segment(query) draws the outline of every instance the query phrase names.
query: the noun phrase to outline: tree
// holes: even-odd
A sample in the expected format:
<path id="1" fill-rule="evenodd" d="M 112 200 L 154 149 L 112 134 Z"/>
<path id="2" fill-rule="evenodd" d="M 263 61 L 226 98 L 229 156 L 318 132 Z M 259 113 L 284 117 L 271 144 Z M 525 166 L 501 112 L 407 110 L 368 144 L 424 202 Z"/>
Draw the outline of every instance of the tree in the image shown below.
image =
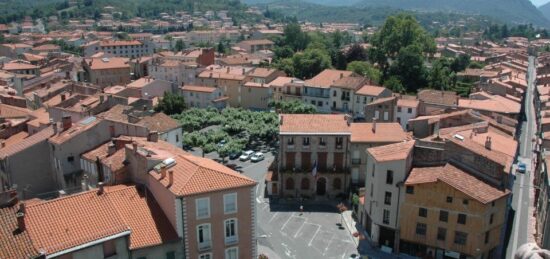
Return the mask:
<path id="1" fill-rule="evenodd" d="M 381 76 L 382 74 L 380 70 L 379 70 L 369 63 L 364 61 L 354 61 L 350 63 L 349 63 L 346 69 L 347 70 L 352 71 L 369 79 L 373 84 L 377 84 L 380 83 Z"/>
<path id="2" fill-rule="evenodd" d="M 294 51 L 298 51 L 303 50 L 307 47 L 309 42 L 308 35 L 302 31 L 302 30 L 299 24 L 295 22 L 291 23 L 289 23 L 284 29 L 284 43 L 293 48 Z"/>
<path id="3" fill-rule="evenodd" d="M 424 57 L 420 46 L 416 45 L 410 45 L 400 50 L 396 58 L 395 62 L 391 65 L 390 70 L 390 75 L 398 77 L 407 91 L 412 92 L 425 86 L 426 84 L 426 71 L 424 63 Z"/>
<path id="4" fill-rule="evenodd" d="M 361 45 L 357 44 L 352 44 L 346 53 L 346 56 L 347 62 L 358 61 L 366 61 L 367 59 L 367 54 L 365 50 Z"/>
<path id="5" fill-rule="evenodd" d="M 186 48 L 185 44 L 182 39 L 178 39 L 176 42 L 174 49 L 178 52 L 184 50 Z"/>
<path id="6" fill-rule="evenodd" d="M 445 62 L 446 61 L 438 60 L 433 64 L 432 70 L 431 68 L 428 78 L 428 83 L 429 87 L 433 89 L 444 90 L 449 90 L 452 86 L 451 71 Z"/>
<path id="7" fill-rule="evenodd" d="M 450 69 L 455 72 L 459 72 L 464 70 L 470 65 L 470 61 L 471 57 L 467 54 L 461 54 L 453 60 L 453 61 L 450 65 Z"/>
<path id="8" fill-rule="evenodd" d="M 393 91 L 395 93 L 405 93 L 405 89 L 399 78 L 395 76 L 391 76 L 386 80 L 384 82 L 384 86 L 389 89 Z"/>
<path id="9" fill-rule="evenodd" d="M 269 106 L 273 108 L 278 112 L 284 114 L 312 114 L 317 113 L 317 111 L 316 107 L 308 103 L 305 103 L 301 101 L 293 100 L 291 101 L 277 101 L 271 102 Z"/>
<path id="10" fill-rule="evenodd" d="M 299 53 L 295 54 L 292 59 L 293 63 L 294 73 L 295 76 L 301 78 L 311 78 L 319 73 L 324 70 L 331 67 L 331 59 L 329 55 L 325 51 L 317 49 L 307 49 L 306 51 Z"/>
<path id="11" fill-rule="evenodd" d="M 155 109 L 158 112 L 162 112 L 169 115 L 182 113 L 186 106 L 183 96 L 177 95 L 178 94 L 173 94 L 169 92 L 165 92 L 163 97 Z"/>

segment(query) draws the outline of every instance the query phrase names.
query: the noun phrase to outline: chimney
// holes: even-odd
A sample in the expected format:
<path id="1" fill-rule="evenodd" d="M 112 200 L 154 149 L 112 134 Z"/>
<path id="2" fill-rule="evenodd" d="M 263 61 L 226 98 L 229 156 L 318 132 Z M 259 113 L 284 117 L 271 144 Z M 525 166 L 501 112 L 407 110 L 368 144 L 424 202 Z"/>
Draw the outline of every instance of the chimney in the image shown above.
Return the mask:
<path id="1" fill-rule="evenodd" d="M 492 141 L 490 136 L 487 136 L 485 143 L 485 147 L 486 149 L 491 150 L 491 147 Z"/>
<path id="2" fill-rule="evenodd" d="M 104 95 L 100 95 L 99 98 L 99 102 L 101 103 L 105 102 L 104 101 L 105 96 Z"/>
<path id="3" fill-rule="evenodd" d="M 372 123 L 372 129 L 373 133 L 376 133 L 376 125 L 377 119 L 375 118 L 373 118 Z"/>
<path id="4" fill-rule="evenodd" d="M 69 129 L 72 125 L 71 116 L 69 115 L 64 115 L 62 118 L 62 125 L 63 131 L 65 131 Z"/>
<path id="5" fill-rule="evenodd" d="M 138 145 L 137 142 L 132 142 L 132 146 L 134 153 L 135 154 L 136 154 L 138 149 Z"/>
<path id="6" fill-rule="evenodd" d="M 167 166 L 163 165 L 160 170 L 162 171 L 160 171 L 161 175 L 160 180 L 164 179 L 166 176 L 166 167 Z"/>
<path id="7" fill-rule="evenodd" d="M 98 182 L 98 189 L 97 193 L 98 195 L 102 195 L 104 192 L 104 183 L 102 182 Z"/>
<path id="8" fill-rule="evenodd" d="M 16 213 L 16 217 L 18 226 L 18 230 L 21 232 L 22 232 L 26 230 L 25 219 L 25 212 L 19 211 Z"/>
<path id="9" fill-rule="evenodd" d="M 19 205 L 19 212 L 26 213 L 26 207 L 25 203 L 21 202 Z"/>
<path id="10" fill-rule="evenodd" d="M 0 140 L 0 148 L 5 148 L 6 144 L 4 140 Z"/>
<path id="11" fill-rule="evenodd" d="M 173 183 L 173 171 L 171 170 L 169 171 L 168 172 L 169 183 L 168 186 L 171 186 Z"/>
<path id="12" fill-rule="evenodd" d="M 158 131 L 151 131 L 148 135 L 147 141 L 152 142 L 158 142 Z"/>
<path id="13" fill-rule="evenodd" d="M 54 133 L 54 135 L 57 135 L 58 128 L 57 127 L 57 123 L 54 122 L 53 119 L 50 119 L 50 125 L 52 126 Z"/>
<path id="14" fill-rule="evenodd" d="M 340 79 L 344 78 L 343 77 L 343 73 L 340 73 Z"/>
<path id="15" fill-rule="evenodd" d="M 116 151 L 116 147 L 114 143 L 109 143 L 108 146 L 108 156 L 109 156 L 113 155 Z"/>
<path id="16" fill-rule="evenodd" d="M 85 174 L 84 175 L 81 182 L 81 190 L 84 191 L 88 191 L 88 176 L 89 175 Z"/>
<path id="17" fill-rule="evenodd" d="M 65 93 L 63 93 L 59 96 L 61 97 L 61 101 L 65 101 L 66 99 Z"/>

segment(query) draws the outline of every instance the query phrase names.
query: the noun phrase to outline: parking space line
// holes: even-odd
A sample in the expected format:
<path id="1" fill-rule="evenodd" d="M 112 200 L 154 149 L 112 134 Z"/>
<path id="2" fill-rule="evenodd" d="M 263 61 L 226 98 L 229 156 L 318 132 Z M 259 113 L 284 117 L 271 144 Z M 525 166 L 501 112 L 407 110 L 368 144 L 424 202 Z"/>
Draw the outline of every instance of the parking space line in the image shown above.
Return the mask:
<path id="1" fill-rule="evenodd" d="M 284 234 L 282 231 L 285 227 L 286 225 L 290 220 L 293 216 L 292 213 L 291 215 L 287 220 L 282 226 L 280 231 Z"/>
<path id="2" fill-rule="evenodd" d="M 331 237 L 331 240 L 330 238 L 329 242 L 325 248 L 323 253 L 323 257 L 325 255 L 327 251 L 330 246 L 331 243 L 333 242 L 335 234 L 334 236 L 334 233 Z"/>
<path id="3" fill-rule="evenodd" d="M 308 246 L 311 246 L 314 239 L 319 232 L 319 231 L 321 227 L 322 226 L 318 225 L 316 226 L 318 227 L 315 233 L 312 238 L 308 244 Z M 311 225 L 315 225 L 317 224 L 313 224 Z"/>
<path id="4" fill-rule="evenodd" d="M 269 223 L 271 223 L 278 214 L 280 212 L 276 212 L 268 222 Z"/>
<path id="5" fill-rule="evenodd" d="M 300 231 L 306 223 L 306 221 L 304 221 L 300 227 L 298 229 L 295 235 L 294 234 L 294 238 L 296 238 Z"/>

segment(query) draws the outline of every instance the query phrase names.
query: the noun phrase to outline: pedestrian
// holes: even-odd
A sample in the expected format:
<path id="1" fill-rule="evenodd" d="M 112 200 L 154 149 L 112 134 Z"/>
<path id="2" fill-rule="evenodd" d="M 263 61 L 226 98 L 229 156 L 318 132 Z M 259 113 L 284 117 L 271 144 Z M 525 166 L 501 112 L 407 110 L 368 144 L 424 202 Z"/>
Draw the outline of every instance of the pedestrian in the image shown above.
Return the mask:
<path id="1" fill-rule="evenodd" d="M 303 215 L 303 205 L 300 205 L 300 216 Z"/>

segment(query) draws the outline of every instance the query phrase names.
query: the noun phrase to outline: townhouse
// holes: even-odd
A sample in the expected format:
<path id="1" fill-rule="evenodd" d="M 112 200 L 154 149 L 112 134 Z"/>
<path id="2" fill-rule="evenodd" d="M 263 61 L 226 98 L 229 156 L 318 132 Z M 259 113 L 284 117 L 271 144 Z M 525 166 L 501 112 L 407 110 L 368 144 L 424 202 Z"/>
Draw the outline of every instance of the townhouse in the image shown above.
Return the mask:
<path id="1" fill-rule="evenodd" d="M 334 112 L 352 113 L 355 109 L 355 105 L 357 101 L 355 95 L 356 91 L 360 89 L 367 81 L 367 79 L 363 77 L 358 76 L 356 77 L 344 77 L 337 80 L 331 84 L 330 89 L 331 93 L 330 96 L 330 100 L 331 110 Z M 354 104 L 354 100 L 356 101 Z"/>
<path id="2" fill-rule="evenodd" d="M 189 107 L 202 108 L 206 108 L 213 107 L 217 109 L 222 109 L 226 107 L 226 102 L 228 98 L 222 94 L 222 92 L 220 88 L 205 86 L 187 85 L 183 85 L 180 89 L 185 101 Z"/>
<path id="3" fill-rule="evenodd" d="M 154 52 L 154 44 L 148 41 L 128 40 L 103 40 L 97 41 L 90 42 L 82 47 L 83 51 L 85 57 L 91 57 L 99 53 L 103 53 L 109 56 L 131 58 L 135 58 L 145 56 L 151 56 Z"/>
<path id="4" fill-rule="evenodd" d="M 130 83 L 130 70 L 129 60 L 126 58 L 117 57 L 109 58 L 105 57 L 103 58 L 88 58 L 83 60 L 82 67 L 84 71 L 84 75 L 82 76 L 81 80 L 85 82 L 89 82 L 102 87 L 117 85 L 124 85 Z"/>
<path id="5" fill-rule="evenodd" d="M 331 91 L 330 86 L 336 81 L 345 77 L 349 77 L 355 74 L 350 71 L 346 71 L 326 69 L 314 77 L 305 81 L 303 95 L 303 101 L 311 104 L 315 106 L 319 112 L 326 113 L 331 113 L 330 97 L 331 99 Z"/>
<path id="6" fill-rule="evenodd" d="M 272 90 L 272 100 L 277 101 L 291 101 L 296 100 L 300 101 L 302 100 L 304 81 L 300 80 L 296 78 L 286 77 L 281 77 L 281 76 L 268 83 Z"/>
<path id="7" fill-rule="evenodd" d="M 353 113 L 355 118 L 370 120 L 373 118 L 366 115 L 366 111 L 367 105 L 379 99 L 383 98 L 387 98 L 392 96 L 392 92 L 388 89 L 384 87 L 371 85 L 367 84 L 356 90 L 354 94 L 355 96 L 355 100 L 353 106 Z"/>

